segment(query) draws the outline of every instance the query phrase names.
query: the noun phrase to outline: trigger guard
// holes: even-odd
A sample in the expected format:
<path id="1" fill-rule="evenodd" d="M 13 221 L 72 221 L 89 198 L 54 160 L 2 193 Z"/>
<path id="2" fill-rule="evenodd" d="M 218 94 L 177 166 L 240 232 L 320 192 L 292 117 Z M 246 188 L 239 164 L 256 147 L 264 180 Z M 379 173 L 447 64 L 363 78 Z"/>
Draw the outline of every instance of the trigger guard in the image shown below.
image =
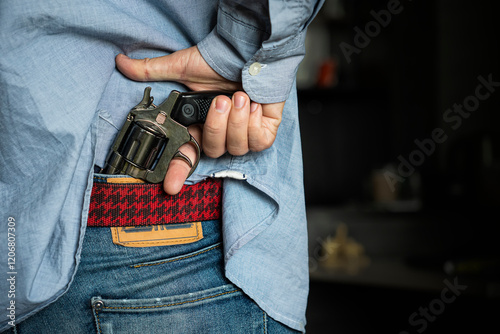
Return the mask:
<path id="1" fill-rule="evenodd" d="M 185 143 L 190 144 L 192 144 L 196 149 L 197 156 L 194 165 L 193 162 L 185 154 L 179 151 L 176 152 L 173 158 L 176 159 L 180 159 L 184 161 L 188 164 L 191 169 L 187 177 L 189 178 L 192 174 L 196 168 L 199 162 L 201 153 L 201 149 L 199 144 L 196 140 L 191 134 L 190 136 L 190 140 Z"/>

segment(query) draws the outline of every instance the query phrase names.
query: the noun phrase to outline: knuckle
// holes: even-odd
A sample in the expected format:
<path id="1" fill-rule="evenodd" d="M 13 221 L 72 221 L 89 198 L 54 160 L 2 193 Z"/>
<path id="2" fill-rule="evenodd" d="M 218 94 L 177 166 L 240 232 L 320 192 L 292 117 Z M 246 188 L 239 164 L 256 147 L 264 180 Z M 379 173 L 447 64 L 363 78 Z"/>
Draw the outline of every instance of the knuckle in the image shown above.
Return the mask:
<path id="1" fill-rule="evenodd" d="M 225 137 L 225 129 L 222 127 L 216 122 L 212 122 L 207 119 L 206 123 L 204 125 L 203 130 L 204 136 L 205 138 L 214 137 L 218 137 L 224 135 Z"/>
<path id="2" fill-rule="evenodd" d="M 144 58 L 143 61 L 143 67 L 144 71 L 143 76 L 144 76 L 144 80 L 147 81 L 151 78 L 152 68 L 152 63 L 150 58 Z"/>
<path id="3" fill-rule="evenodd" d="M 236 156 L 240 156 L 244 155 L 249 152 L 249 150 L 248 145 L 239 143 L 241 144 L 228 144 L 227 147 L 227 151 L 232 155 Z"/>
<path id="4" fill-rule="evenodd" d="M 255 152 L 260 152 L 265 150 L 270 147 L 266 145 L 257 144 L 253 144 L 251 145 L 250 146 L 250 151 Z"/>
<path id="5" fill-rule="evenodd" d="M 235 129 L 247 128 L 248 126 L 248 119 L 246 118 L 236 118 L 238 119 L 233 118 L 228 121 L 228 127 Z"/>
<path id="6" fill-rule="evenodd" d="M 224 144 L 209 140 L 204 140 L 203 143 L 203 153 L 210 158 L 218 158 L 224 154 L 225 153 L 225 149 Z"/>
<path id="7" fill-rule="evenodd" d="M 215 148 L 205 148 L 204 146 L 204 152 L 207 157 L 216 159 L 223 155 L 225 152 L 224 150 L 220 150 Z"/>
<path id="8" fill-rule="evenodd" d="M 263 151 L 270 148 L 273 144 L 274 142 L 274 138 L 268 139 L 270 138 L 261 138 L 250 141 L 249 144 L 250 150 L 253 152 L 258 152 Z"/>

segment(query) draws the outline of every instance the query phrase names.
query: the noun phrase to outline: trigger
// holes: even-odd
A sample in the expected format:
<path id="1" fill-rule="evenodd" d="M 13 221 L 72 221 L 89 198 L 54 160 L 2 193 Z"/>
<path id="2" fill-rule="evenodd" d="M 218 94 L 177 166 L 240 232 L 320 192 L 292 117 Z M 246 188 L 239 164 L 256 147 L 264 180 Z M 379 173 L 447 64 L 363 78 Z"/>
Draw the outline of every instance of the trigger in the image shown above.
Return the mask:
<path id="1" fill-rule="evenodd" d="M 195 146 L 197 152 L 197 156 L 194 165 L 190 158 L 189 159 L 186 155 L 179 151 L 177 151 L 173 157 L 173 159 L 180 159 L 184 161 L 188 164 L 191 169 L 188 175 L 188 177 L 190 177 L 196 168 L 199 162 L 201 151 L 201 149 L 197 141 L 190 134 L 190 141 L 186 143 L 189 143 Z"/>

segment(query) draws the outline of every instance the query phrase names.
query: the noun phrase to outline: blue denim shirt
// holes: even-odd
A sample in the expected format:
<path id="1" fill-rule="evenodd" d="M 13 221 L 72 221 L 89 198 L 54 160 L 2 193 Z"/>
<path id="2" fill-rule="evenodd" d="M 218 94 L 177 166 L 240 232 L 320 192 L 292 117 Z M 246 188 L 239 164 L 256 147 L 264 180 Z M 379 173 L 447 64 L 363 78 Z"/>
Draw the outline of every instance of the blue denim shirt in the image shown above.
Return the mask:
<path id="1" fill-rule="evenodd" d="M 254 101 L 265 103 L 287 100 L 276 141 L 270 149 L 237 157 L 226 155 L 218 159 L 203 157 L 197 169 L 186 183 L 194 183 L 208 177 L 224 177 L 223 218 L 226 276 L 241 288 L 275 319 L 297 330 L 304 330 L 308 282 L 307 236 L 302 180 L 301 148 L 294 77 L 303 55 L 306 28 L 323 1 L 240 1 L 193 0 L 173 1 L 57 1 L 53 0 L 37 1 L 20 0 L 0 2 L 0 241 L 3 259 L 0 263 L 0 331 L 8 327 L 14 314 L 16 324 L 60 297 L 69 287 L 78 265 L 90 200 L 94 164 L 103 165 L 109 148 L 129 109 L 140 101 L 145 87 L 150 85 L 156 102 L 164 101 L 172 89 L 185 90 L 184 86 L 171 82 L 140 83 L 127 79 L 115 69 L 114 57 L 122 52 L 133 58 L 156 57 L 197 44 L 207 63 L 221 75 L 231 80 L 241 81 L 245 90 Z M 249 71 L 250 66 L 257 62 L 261 65 L 260 73 Z M 16 311 L 7 310 L 14 303 Z"/>

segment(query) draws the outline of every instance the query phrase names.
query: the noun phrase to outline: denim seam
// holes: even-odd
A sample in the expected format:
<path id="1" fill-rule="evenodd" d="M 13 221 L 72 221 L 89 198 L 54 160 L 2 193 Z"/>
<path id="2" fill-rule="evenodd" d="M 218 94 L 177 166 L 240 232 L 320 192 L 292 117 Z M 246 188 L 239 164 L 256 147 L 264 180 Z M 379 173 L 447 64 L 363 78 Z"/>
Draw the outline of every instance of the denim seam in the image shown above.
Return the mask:
<path id="1" fill-rule="evenodd" d="M 132 265 L 129 267 L 136 268 L 159 265 L 173 262 L 193 257 L 197 256 L 202 254 L 220 247 L 222 245 L 218 244 L 217 245 L 199 252 L 178 258 L 173 259 L 159 262 L 143 264 Z"/>
<path id="2" fill-rule="evenodd" d="M 99 315 L 99 313 L 97 309 L 94 309 L 94 313 L 96 318 L 96 324 L 98 331 L 98 333 L 102 333 L 100 320 Z"/>
<path id="3" fill-rule="evenodd" d="M 265 312 L 263 311 L 262 310 L 263 316 L 264 334 L 267 334 L 267 317 Z"/>
<path id="4" fill-rule="evenodd" d="M 176 303 L 158 305 L 148 306 L 137 306 L 133 307 L 119 306 L 114 306 L 116 307 L 110 306 L 103 306 L 103 309 L 113 310 L 124 309 L 122 310 L 141 309 L 151 309 L 176 306 L 185 304 L 192 303 L 218 297 L 229 294 L 241 291 L 240 289 L 236 289 L 234 290 L 228 291 L 213 295 L 200 298 L 193 300 L 184 301 Z"/>

